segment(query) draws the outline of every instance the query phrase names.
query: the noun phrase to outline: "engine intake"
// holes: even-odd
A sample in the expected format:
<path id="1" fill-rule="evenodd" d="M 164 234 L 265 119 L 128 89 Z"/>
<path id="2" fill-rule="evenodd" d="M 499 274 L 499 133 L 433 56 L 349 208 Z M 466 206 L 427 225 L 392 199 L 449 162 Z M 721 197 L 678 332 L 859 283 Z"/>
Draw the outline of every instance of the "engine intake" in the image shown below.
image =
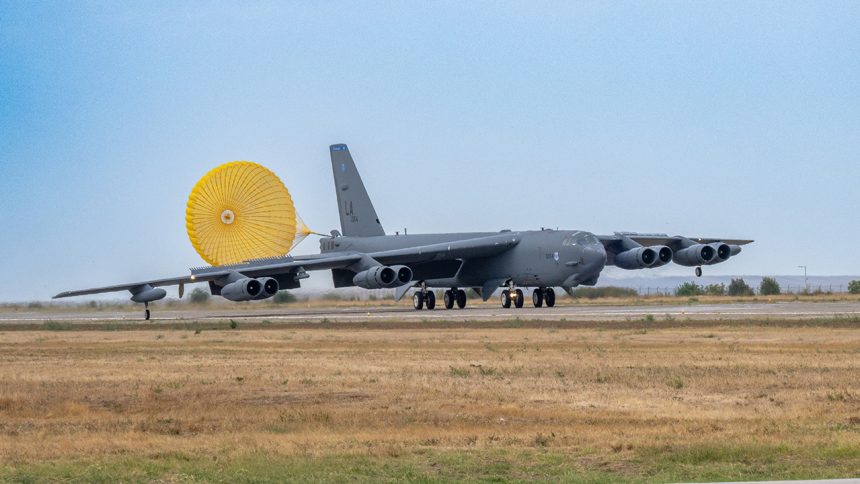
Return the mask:
<path id="1" fill-rule="evenodd" d="M 262 284 L 259 280 L 248 278 L 244 278 L 223 286 L 221 290 L 221 295 L 226 299 L 237 302 L 242 301 L 248 301 L 257 297 L 263 289 Z"/>
<path id="2" fill-rule="evenodd" d="M 711 261 L 710 260 L 710 264 L 715 264 L 719 263 L 724 262 L 730 258 L 733 254 L 730 246 L 724 243 L 719 242 L 708 244 L 708 246 L 713 248 L 715 255 Z"/>
<path id="3" fill-rule="evenodd" d="M 717 249 L 711 245 L 696 244 L 675 252 L 674 255 L 674 260 L 677 264 L 690 267 L 710 264 L 711 262 L 716 256 Z"/>
<path id="4" fill-rule="evenodd" d="M 260 278 L 256 279 L 262 284 L 262 289 L 258 295 L 253 298 L 256 300 L 260 300 L 269 298 L 274 296 L 279 290 L 279 285 L 278 281 L 272 278 Z"/>
<path id="5" fill-rule="evenodd" d="M 411 282 L 413 277 L 413 272 L 409 267 L 401 265 L 397 265 L 395 266 L 391 266 L 391 269 L 395 270 L 397 275 L 396 279 L 397 282 L 396 286 L 400 286 Z"/>
<path id="6" fill-rule="evenodd" d="M 670 247 L 664 246 L 651 246 L 650 248 L 656 251 L 658 255 L 657 260 L 653 263 L 652 268 L 664 266 L 673 260 L 673 252 Z"/>

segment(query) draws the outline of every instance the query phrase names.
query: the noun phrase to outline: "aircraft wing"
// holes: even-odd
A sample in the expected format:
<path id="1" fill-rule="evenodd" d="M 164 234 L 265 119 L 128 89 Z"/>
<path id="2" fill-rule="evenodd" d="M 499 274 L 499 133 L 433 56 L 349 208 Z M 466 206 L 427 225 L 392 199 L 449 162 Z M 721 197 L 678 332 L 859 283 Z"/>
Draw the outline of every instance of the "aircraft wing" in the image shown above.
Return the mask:
<path id="1" fill-rule="evenodd" d="M 288 257 L 226 266 L 192 269 L 191 275 L 114 285 L 88 289 L 62 292 L 56 295 L 53 299 L 60 298 L 114 292 L 126 290 L 133 291 L 146 286 L 157 287 L 206 282 L 223 278 L 233 272 L 238 272 L 248 277 L 261 277 L 282 274 L 296 271 L 302 268 L 306 270 L 320 270 L 345 267 L 360 260 L 360 254 L 351 254 L 302 256 L 298 257 Z"/>
<path id="2" fill-rule="evenodd" d="M 372 258 L 382 264 L 427 262 L 491 256 L 505 251 L 518 244 L 520 239 L 518 233 L 505 233 L 490 236 L 437 244 L 376 252 L 365 254 L 356 252 L 289 257 L 261 260 L 227 266 L 209 267 L 192 269 L 191 275 L 121 284 L 59 293 L 54 298 L 61 298 L 121 291 L 127 290 L 134 292 L 147 286 L 152 287 L 171 286 L 205 282 L 221 279 L 235 272 L 251 278 L 280 275 L 300 270 L 321 270 L 345 268 L 368 257 Z"/>
<path id="3" fill-rule="evenodd" d="M 470 239 L 435 244 L 369 253 L 368 255 L 383 264 L 405 264 L 492 256 L 507 251 L 519 243 L 520 239 L 519 234 L 515 232 L 506 232 L 498 234 Z"/>
<path id="4" fill-rule="evenodd" d="M 148 285 L 152 287 L 167 286 L 207 281 L 212 279 L 196 279 L 192 276 L 180 276 L 180 277 L 160 279 L 107 286 L 71 291 L 64 291 L 52 297 L 54 299 L 79 296 L 122 291 L 127 290 L 132 291 Z"/>
<path id="5" fill-rule="evenodd" d="M 619 232 L 609 236 L 600 236 L 598 237 L 606 248 L 612 248 L 624 238 L 629 238 L 641 245 L 646 246 L 664 245 L 669 247 L 673 250 L 677 250 L 683 248 L 684 241 L 690 240 L 696 243 L 706 244 L 716 242 L 720 242 L 731 245 L 745 245 L 754 242 L 753 240 L 741 239 L 710 238 L 696 237 L 670 236 L 666 234 L 644 234 L 623 232 Z"/>

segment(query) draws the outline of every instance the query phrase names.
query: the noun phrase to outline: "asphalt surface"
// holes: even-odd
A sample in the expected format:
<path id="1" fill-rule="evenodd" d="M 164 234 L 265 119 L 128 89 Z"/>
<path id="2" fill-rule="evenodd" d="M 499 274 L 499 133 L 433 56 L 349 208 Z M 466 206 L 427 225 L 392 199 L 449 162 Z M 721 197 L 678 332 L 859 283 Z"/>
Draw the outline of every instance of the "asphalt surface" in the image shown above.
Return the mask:
<path id="1" fill-rule="evenodd" d="M 568 305 L 551 308 L 536 308 L 528 306 L 520 309 L 484 306 L 447 310 L 437 305 L 436 309 L 416 311 L 406 301 L 400 305 L 363 308 L 301 308 L 298 304 L 287 307 L 267 307 L 258 309 L 218 307 L 183 307 L 179 309 L 153 307 L 153 321 L 221 320 L 264 320 L 287 322 L 356 322 L 379 321 L 415 322 L 430 321 L 502 321 L 514 319 L 556 321 L 626 321 L 639 320 L 652 316 L 655 320 L 674 319 L 684 320 L 801 319 L 844 317 L 860 317 L 860 301 L 838 302 L 800 302 L 626 306 Z M 5 323 L 41 323 L 49 320 L 59 322 L 93 322 L 111 320 L 128 321 L 143 320 L 143 311 L 126 311 L 69 309 L 57 308 L 50 310 L 0 312 L 0 327 Z"/>

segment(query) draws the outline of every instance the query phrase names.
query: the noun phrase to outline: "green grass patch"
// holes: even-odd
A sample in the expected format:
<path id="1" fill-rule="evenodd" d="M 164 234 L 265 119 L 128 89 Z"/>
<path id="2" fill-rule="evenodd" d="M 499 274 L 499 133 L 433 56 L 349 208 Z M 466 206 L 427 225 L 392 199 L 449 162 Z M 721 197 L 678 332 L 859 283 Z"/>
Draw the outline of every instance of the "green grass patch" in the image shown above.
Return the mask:
<path id="1" fill-rule="evenodd" d="M 58 322 L 53 320 L 48 320 L 43 322 L 42 327 L 43 330 L 54 331 L 66 331 L 74 329 L 73 325 L 69 323 Z"/>
<path id="2" fill-rule="evenodd" d="M 320 457 L 286 456 L 259 453 L 236 456 L 200 456 L 168 452 L 142 457 L 110 457 L 102 459 L 63 460 L 0 466 L 0 481 L 7 482 L 231 482 L 421 482 L 531 482 L 535 481 L 608 483 L 621 481 L 635 482 L 706 481 L 856 477 L 860 464 L 860 448 L 837 444 L 806 447 L 702 444 L 679 447 L 669 446 L 618 451 L 602 455 L 592 450 L 554 449 L 550 441 L 539 449 L 473 449 L 430 451 L 423 449 L 405 450 L 397 446 L 376 449 L 377 455 L 332 455 Z"/>

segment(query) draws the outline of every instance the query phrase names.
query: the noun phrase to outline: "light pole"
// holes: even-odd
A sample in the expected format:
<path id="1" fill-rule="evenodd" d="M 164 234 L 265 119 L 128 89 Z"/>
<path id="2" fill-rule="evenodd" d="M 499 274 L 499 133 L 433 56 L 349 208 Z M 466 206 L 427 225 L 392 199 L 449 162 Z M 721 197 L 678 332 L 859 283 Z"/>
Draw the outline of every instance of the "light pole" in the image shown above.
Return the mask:
<path id="1" fill-rule="evenodd" d="M 807 276 L 807 266 L 803 265 L 798 265 L 797 267 L 803 269 L 804 273 L 804 283 L 805 291 L 809 293 L 809 288 Z"/>

